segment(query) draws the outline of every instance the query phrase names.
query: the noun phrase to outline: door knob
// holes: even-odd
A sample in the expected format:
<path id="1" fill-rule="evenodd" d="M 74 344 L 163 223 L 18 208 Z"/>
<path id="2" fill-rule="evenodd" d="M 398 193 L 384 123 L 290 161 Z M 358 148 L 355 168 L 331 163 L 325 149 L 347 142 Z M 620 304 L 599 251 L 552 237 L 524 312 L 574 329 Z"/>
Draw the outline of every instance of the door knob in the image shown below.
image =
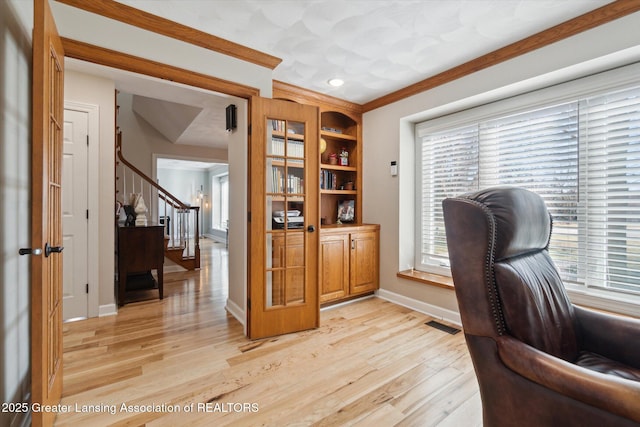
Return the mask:
<path id="1" fill-rule="evenodd" d="M 51 253 L 60 253 L 63 251 L 64 247 L 62 246 L 50 246 L 47 241 L 47 243 L 45 245 L 44 254 L 45 252 L 45 257 L 49 257 Z"/>
<path id="2" fill-rule="evenodd" d="M 19 255 L 41 255 L 42 253 L 42 249 L 38 248 L 34 249 L 30 248 L 20 248 L 19 251 Z"/>
<path id="3" fill-rule="evenodd" d="M 313 232 L 315 231 L 315 227 L 314 225 L 310 225 L 307 227 L 307 231 L 309 232 Z"/>

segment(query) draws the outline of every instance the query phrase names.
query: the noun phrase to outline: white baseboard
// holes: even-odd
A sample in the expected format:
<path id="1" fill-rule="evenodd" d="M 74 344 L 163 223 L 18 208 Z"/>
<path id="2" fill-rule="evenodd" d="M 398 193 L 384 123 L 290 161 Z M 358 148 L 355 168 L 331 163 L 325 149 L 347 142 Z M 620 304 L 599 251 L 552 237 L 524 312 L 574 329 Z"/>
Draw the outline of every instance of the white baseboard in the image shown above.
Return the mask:
<path id="1" fill-rule="evenodd" d="M 407 297 L 399 294 L 382 289 L 378 290 L 375 294 L 380 298 L 428 315 L 436 319 L 443 320 L 458 326 L 461 326 L 461 320 L 460 315 L 458 312 L 450 310 Z"/>
<path id="2" fill-rule="evenodd" d="M 235 303 L 229 299 L 227 299 L 225 308 L 227 312 L 228 312 L 235 318 L 243 325 L 245 325 L 245 315 L 244 310 Z"/>
<path id="3" fill-rule="evenodd" d="M 204 234 L 205 237 L 214 241 L 218 243 L 226 243 L 226 239 L 224 236 L 220 236 L 207 233 Z"/>
<path id="4" fill-rule="evenodd" d="M 117 314 L 117 308 L 116 304 L 112 303 L 112 304 L 101 305 L 99 306 L 98 317 L 101 317 L 115 315 Z"/>

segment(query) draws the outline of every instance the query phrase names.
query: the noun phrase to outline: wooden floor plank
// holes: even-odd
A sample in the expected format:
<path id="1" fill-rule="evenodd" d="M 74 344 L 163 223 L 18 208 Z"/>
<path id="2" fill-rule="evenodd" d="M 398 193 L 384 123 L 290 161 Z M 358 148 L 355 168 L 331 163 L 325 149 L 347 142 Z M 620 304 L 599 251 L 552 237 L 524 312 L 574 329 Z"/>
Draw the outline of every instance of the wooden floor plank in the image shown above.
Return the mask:
<path id="1" fill-rule="evenodd" d="M 64 325 L 64 386 L 62 403 L 73 410 L 57 415 L 56 426 L 246 426 L 340 426 L 344 425 L 377 426 L 409 425 L 472 426 L 481 425 L 481 408 L 477 385 L 463 334 L 451 335 L 427 326 L 428 316 L 374 297 L 323 310 L 319 329 L 251 342 L 243 334 L 243 326 L 224 310 L 227 298 L 226 248 L 205 238 L 201 243 L 201 271 L 167 273 L 164 280 L 165 296 L 125 305 L 116 316 L 73 322 Z"/>

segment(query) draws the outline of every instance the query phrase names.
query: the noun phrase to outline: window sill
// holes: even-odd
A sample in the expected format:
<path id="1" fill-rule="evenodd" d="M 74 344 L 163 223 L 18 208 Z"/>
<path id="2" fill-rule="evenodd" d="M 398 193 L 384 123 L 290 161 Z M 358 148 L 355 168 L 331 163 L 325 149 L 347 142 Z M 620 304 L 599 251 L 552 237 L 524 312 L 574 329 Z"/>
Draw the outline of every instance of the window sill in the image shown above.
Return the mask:
<path id="1" fill-rule="evenodd" d="M 430 273 L 414 270 L 405 270 L 397 273 L 397 277 L 418 282 L 429 285 L 453 290 L 454 288 L 453 281 L 451 277 Z"/>

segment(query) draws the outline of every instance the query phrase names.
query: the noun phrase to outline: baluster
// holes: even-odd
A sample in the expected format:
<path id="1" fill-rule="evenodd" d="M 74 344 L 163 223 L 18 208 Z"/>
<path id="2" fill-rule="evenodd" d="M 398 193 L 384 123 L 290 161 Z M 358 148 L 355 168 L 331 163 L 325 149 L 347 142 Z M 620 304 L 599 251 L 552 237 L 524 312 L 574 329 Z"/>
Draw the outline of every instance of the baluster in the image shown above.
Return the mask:
<path id="1" fill-rule="evenodd" d="M 122 196 L 123 204 L 128 204 L 128 202 L 126 194 L 126 170 L 124 164 L 121 166 L 122 186 Z"/>
<path id="2" fill-rule="evenodd" d="M 175 209 L 173 205 L 172 205 L 170 209 L 172 221 L 171 221 L 170 225 L 171 231 L 170 229 L 171 234 L 170 235 L 171 239 L 170 240 L 172 247 L 175 247 L 175 231 L 177 219 L 177 217 L 175 213 Z M 165 199 L 165 206 L 167 202 L 165 197 Z"/>

